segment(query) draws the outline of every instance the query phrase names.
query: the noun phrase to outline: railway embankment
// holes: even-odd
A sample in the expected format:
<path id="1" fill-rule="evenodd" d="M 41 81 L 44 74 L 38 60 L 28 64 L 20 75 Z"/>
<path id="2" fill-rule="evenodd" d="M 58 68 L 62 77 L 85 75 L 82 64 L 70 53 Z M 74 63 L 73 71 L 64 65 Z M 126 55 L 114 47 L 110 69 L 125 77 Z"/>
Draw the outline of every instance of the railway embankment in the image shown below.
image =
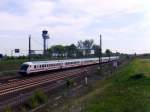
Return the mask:
<path id="1" fill-rule="evenodd" d="M 114 69 L 112 66 L 112 64 L 106 64 L 101 67 L 103 67 L 102 71 L 96 70 L 95 71 L 95 72 L 89 75 L 88 75 L 87 79 L 84 78 L 76 80 L 72 80 L 71 82 L 71 86 L 67 87 L 61 88 L 58 90 L 54 92 L 56 93 L 52 95 L 52 98 L 50 94 L 50 100 L 46 103 L 45 104 L 34 109 L 31 112 L 68 112 L 82 112 L 84 108 L 83 108 L 85 103 L 88 98 L 89 95 L 95 93 L 95 91 L 99 92 L 99 90 L 102 91 L 106 88 L 112 85 L 110 84 L 112 83 L 107 83 L 106 79 L 107 80 L 110 80 L 113 76 L 116 73 L 125 66 L 127 66 L 128 62 L 125 62 L 120 65 L 118 69 Z"/>
<path id="2" fill-rule="evenodd" d="M 126 65 L 122 66 L 118 71 L 113 73 L 113 75 L 109 75 L 109 77 L 102 78 L 101 80 L 91 78 L 91 84 L 89 80 L 89 85 L 77 87 L 77 89 L 72 93 L 76 94 L 71 97 L 67 96 L 68 99 L 63 100 L 59 100 L 63 102 L 58 103 L 54 102 L 53 101 L 53 106 L 49 104 L 45 106 L 44 105 L 44 110 L 42 109 L 35 112 L 89 112 L 109 112 L 107 111 L 116 112 L 148 112 L 150 109 L 150 101 L 149 97 L 150 91 L 150 60 L 144 59 L 134 59 Z M 72 89 L 71 89 L 67 91 L 72 91 Z M 94 80 L 94 84 L 92 80 Z"/>
<path id="3" fill-rule="evenodd" d="M 6 111 L 9 110 L 12 110 L 12 112 L 28 111 L 35 112 L 52 111 L 52 112 L 61 107 L 63 107 L 64 104 L 68 105 L 67 107 L 69 107 L 66 109 L 73 109 L 70 103 L 73 104 L 72 100 L 73 101 L 76 100 L 90 93 L 90 92 L 95 90 L 97 86 L 97 81 L 103 80 L 107 79 L 113 75 L 113 74 L 118 71 L 112 67 L 112 63 L 109 63 L 102 65 L 102 69 L 101 71 L 97 70 L 98 66 L 92 66 L 86 70 L 86 69 L 81 68 L 81 70 L 77 70 L 76 73 L 73 69 L 69 74 L 67 73 L 66 75 L 68 76 L 69 75 L 74 77 L 67 78 L 69 77 L 64 78 L 63 80 L 58 80 L 57 83 L 53 83 L 48 85 L 41 86 L 43 88 L 42 91 L 45 94 L 42 96 L 46 96 L 47 98 L 46 102 L 42 102 L 41 104 L 41 97 L 36 95 L 37 96 L 34 96 L 30 95 L 28 102 L 21 103 L 15 107 L 13 107 L 10 109 L 10 107 L 6 108 Z M 62 74 L 61 79 L 65 76 L 63 75 Z M 103 86 L 104 88 L 110 85 L 108 84 L 107 86 Z M 22 98 L 26 98 L 25 97 L 21 97 L 21 102 L 22 100 Z M 50 78 L 50 80 L 53 80 L 53 78 Z M 24 95 L 26 94 L 21 94 L 21 96 Z M 32 91 L 33 95 L 35 94 Z M 45 76 L 46 80 L 48 80 Z M 123 66 L 124 64 L 120 65 Z M 33 82 L 35 83 L 35 81 L 32 81 Z M 33 79 L 35 80 L 37 78 Z M 17 84 L 21 85 L 18 83 L 17 83 Z M 53 88 L 53 89 L 49 89 L 51 88 Z M 81 110 L 83 109 L 81 108 L 80 108 Z M 64 112 L 66 110 L 65 108 Z M 16 80 L 15 83 L 17 82 Z M 68 104 L 66 103 L 69 103 L 69 105 Z M 78 107 L 77 110 L 79 109 Z"/>

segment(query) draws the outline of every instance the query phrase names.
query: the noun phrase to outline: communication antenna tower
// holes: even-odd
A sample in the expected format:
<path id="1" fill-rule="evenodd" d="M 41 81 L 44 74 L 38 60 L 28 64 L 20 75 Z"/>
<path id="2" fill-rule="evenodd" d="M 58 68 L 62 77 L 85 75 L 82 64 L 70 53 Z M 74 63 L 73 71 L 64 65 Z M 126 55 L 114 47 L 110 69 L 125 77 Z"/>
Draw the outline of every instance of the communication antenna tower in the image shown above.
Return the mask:
<path id="1" fill-rule="evenodd" d="M 46 46 L 46 41 L 50 38 L 47 30 L 43 30 L 42 32 L 43 42 L 44 43 L 43 46 L 43 53 L 45 56 L 46 52 L 46 48 L 47 44 Z"/>

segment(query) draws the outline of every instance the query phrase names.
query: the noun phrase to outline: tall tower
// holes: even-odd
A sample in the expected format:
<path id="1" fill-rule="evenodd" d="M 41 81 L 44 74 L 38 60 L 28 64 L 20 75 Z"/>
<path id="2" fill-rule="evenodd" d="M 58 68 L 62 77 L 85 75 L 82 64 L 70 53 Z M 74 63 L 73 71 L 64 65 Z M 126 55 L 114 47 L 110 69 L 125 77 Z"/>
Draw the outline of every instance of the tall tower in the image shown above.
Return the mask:
<path id="1" fill-rule="evenodd" d="M 43 30 L 42 32 L 43 42 L 44 43 L 43 46 L 43 53 L 45 56 L 46 52 L 46 40 L 50 38 L 47 30 Z"/>

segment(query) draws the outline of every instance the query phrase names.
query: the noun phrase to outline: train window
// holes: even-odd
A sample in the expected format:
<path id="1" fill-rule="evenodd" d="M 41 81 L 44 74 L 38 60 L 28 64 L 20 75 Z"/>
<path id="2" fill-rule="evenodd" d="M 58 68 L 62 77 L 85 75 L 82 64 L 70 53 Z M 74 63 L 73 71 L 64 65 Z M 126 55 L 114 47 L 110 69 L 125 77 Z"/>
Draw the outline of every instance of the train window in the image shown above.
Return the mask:
<path id="1" fill-rule="evenodd" d="M 34 65 L 34 68 L 36 68 L 36 65 Z"/>
<path id="2" fill-rule="evenodd" d="M 20 70 L 27 70 L 29 65 L 24 64 L 24 65 L 21 66 Z"/>

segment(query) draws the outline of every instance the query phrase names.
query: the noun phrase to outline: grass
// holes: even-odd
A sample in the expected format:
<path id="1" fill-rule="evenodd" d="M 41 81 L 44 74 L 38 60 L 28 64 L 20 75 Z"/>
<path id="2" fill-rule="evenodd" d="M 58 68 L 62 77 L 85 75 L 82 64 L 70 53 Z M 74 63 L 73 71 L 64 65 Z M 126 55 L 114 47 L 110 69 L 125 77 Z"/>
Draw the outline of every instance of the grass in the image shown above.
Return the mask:
<path id="1" fill-rule="evenodd" d="M 23 60 L 19 59 L 21 60 L 17 59 L 13 59 L 15 60 L 4 60 L 0 61 L 0 71 L 14 70 L 17 70 L 24 61 L 25 61 L 27 60 Z"/>
<path id="2" fill-rule="evenodd" d="M 12 59 L 10 60 L 1 60 L 0 63 L 0 76 L 12 76 L 16 75 L 19 69 L 21 64 L 26 61 L 28 60 L 24 59 Z"/>
<path id="3" fill-rule="evenodd" d="M 12 109 L 10 107 L 6 107 L 4 110 L 4 112 L 12 112 Z"/>
<path id="4" fill-rule="evenodd" d="M 87 112 L 149 112 L 150 110 L 150 66 L 150 60 L 145 60 L 137 59 L 133 61 L 127 66 L 121 70 L 113 77 L 106 82 L 112 85 L 106 88 L 102 91 L 97 93 L 97 94 L 92 95 L 89 97 L 84 105 L 84 111 Z"/>

